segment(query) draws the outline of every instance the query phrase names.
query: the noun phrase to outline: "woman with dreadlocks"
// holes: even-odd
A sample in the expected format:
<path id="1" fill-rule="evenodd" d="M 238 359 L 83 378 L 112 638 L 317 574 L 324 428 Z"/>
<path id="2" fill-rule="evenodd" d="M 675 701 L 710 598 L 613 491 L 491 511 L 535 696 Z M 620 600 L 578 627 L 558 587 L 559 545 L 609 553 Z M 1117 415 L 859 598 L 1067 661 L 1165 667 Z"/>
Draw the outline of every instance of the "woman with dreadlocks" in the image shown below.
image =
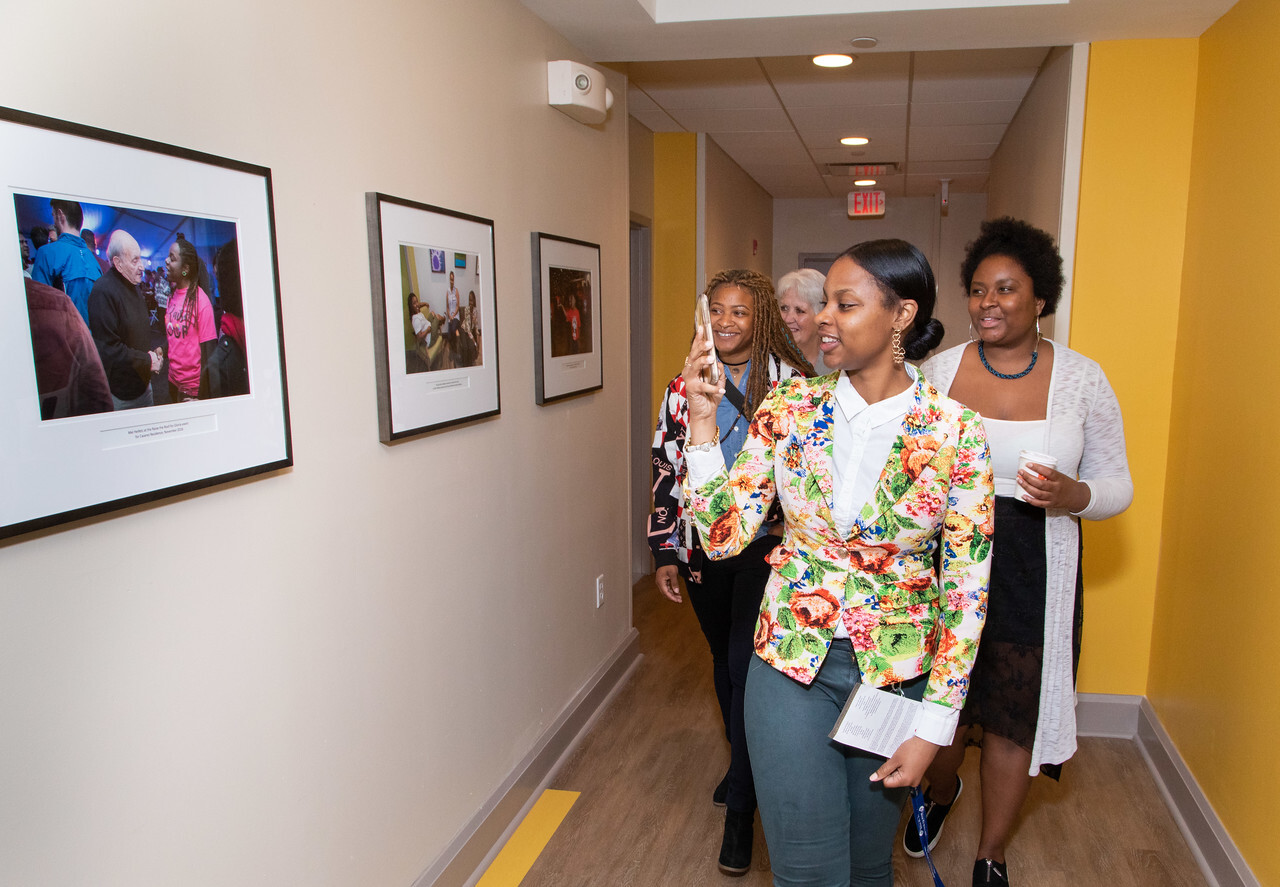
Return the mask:
<path id="1" fill-rule="evenodd" d="M 714 563 L 706 560 L 685 515 L 681 485 L 688 420 L 684 378 L 680 374 L 669 384 L 661 406 L 653 450 L 654 510 L 650 517 L 648 536 L 657 569 L 655 578 L 660 593 L 676 603 L 683 601 L 677 576 L 683 576 L 692 606 L 712 653 L 714 685 L 730 749 L 730 768 L 713 793 L 713 804 L 728 807 L 718 867 L 728 874 L 744 874 L 750 867 L 756 798 L 744 733 L 743 696 L 747 667 L 753 652 L 753 631 L 770 568 L 764 558 L 780 541 L 777 521 L 765 522 L 741 554 Z M 727 464 L 732 464 L 747 437 L 751 417 L 776 383 L 796 375 L 813 375 L 813 368 L 791 339 L 781 317 L 770 279 L 752 270 L 727 270 L 714 275 L 706 287 L 719 374 L 729 394 L 720 402 L 716 417 L 720 450 Z"/>
<path id="2" fill-rule="evenodd" d="M 167 306 L 165 323 L 168 349 L 170 402 L 198 400 L 202 367 L 212 355 L 218 336 L 210 299 L 199 285 L 201 262 L 193 244 L 180 236 L 171 247 L 166 263 L 166 272 L 173 291 Z"/>

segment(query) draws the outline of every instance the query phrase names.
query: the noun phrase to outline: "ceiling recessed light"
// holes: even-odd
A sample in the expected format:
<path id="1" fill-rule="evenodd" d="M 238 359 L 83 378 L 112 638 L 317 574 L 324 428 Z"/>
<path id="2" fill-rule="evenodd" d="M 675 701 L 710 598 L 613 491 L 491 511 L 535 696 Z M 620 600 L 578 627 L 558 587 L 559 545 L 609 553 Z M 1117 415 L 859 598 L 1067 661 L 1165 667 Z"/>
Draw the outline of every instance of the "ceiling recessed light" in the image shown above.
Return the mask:
<path id="1" fill-rule="evenodd" d="M 861 187 L 869 186 L 873 186 L 877 184 L 877 180 L 873 179 L 860 179 L 854 181 L 854 185 Z"/>
<path id="2" fill-rule="evenodd" d="M 813 57 L 813 63 L 818 66 L 835 68 L 847 66 L 852 64 L 854 60 L 852 56 L 844 54 L 826 54 Z"/>
<path id="3" fill-rule="evenodd" d="M 870 36 L 855 37 L 849 41 L 854 48 L 861 49 L 869 49 L 875 47 L 878 43 L 878 39 Z"/>
<path id="4" fill-rule="evenodd" d="M 858 136 L 844 137 L 840 140 L 841 144 L 848 146 L 859 146 L 869 144 L 869 138 Z"/>

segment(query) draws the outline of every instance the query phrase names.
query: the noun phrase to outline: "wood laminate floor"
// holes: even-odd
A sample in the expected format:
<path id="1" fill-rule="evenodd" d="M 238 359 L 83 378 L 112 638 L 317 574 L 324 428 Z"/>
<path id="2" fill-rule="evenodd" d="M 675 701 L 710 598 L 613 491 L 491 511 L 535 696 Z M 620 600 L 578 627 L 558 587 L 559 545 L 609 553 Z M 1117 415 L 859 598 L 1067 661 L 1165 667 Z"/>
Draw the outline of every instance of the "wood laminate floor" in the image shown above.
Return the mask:
<path id="1" fill-rule="evenodd" d="M 634 616 L 644 657 L 636 672 L 554 780 L 553 788 L 582 792 L 579 799 L 521 884 L 525 887 L 694 887 L 698 885 L 761 887 L 772 884 L 767 850 L 758 822 L 752 871 L 738 878 L 721 875 L 716 866 L 723 825 L 723 810 L 711 805 L 711 793 L 727 767 L 728 751 L 711 686 L 709 654 L 690 607 L 665 601 L 647 576 L 633 588 Z M 1085 738 L 1059 784 L 1043 777 L 1036 778 L 1009 850 L 1010 879 L 1016 887 L 1203 887 L 1205 880 L 1166 807 L 1136 746 L 1128 740 Z M 966 783 L 965 796 L 953 811 L 934 857 L 947 887 L 969 887 L 979 828 L 977 750 L 971 748 L 961 773 Z M 925 861 L 906 858 L 899 841 L 894 855 L 897 887 L 933 887 Z"/>

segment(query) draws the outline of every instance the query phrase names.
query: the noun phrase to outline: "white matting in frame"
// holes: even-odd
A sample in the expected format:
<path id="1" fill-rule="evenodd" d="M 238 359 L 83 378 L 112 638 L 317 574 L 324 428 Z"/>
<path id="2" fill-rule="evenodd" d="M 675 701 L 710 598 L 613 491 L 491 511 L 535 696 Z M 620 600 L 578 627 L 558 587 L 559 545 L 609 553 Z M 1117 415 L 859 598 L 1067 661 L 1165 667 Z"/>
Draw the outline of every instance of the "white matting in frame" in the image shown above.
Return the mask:
<path id="1" fill-rule="evenodd" d="M 603 388 L 600 289 L 600 248 L 598 244 L 542 233 L 532 233 L 532 246 L 536 403 L 541 404 Z"/>
<path id="2" fill-rule="evenodd" d="M 0 107 L 0 237 L 0 326 L 6 338 L 0 361 L 0 538 L 292 465 L 269 169 L 107 131 Z M 238 246 L 249 393 L 189 402 L 166 403 L 129 411 L 50 416 L 48 392 L 39 390 L 20 249 L 17 206 L 34 198 L 65 199 L 119 211 L 113 228 L 129 229 L 143 213 L 182 217 L 193 227 L 216 223 L 219 231 L 233 231 Z M 109 232 L 101 231 L 100 252 L 105 257 Z M 157 374 L 151 377 L 153 389 L 168 382 Z M 38 369 L 48 377 L 48 362 Z"/>
<path id="3" fill-rule="evenodd" d="M 500 413 L 493 222 L 487 219 L 369 191 L 366 196 L 367 206 L 380 440 L 386 442 Z M 417 311 L 410 307 L 409 295 L 417 296 Z"/>

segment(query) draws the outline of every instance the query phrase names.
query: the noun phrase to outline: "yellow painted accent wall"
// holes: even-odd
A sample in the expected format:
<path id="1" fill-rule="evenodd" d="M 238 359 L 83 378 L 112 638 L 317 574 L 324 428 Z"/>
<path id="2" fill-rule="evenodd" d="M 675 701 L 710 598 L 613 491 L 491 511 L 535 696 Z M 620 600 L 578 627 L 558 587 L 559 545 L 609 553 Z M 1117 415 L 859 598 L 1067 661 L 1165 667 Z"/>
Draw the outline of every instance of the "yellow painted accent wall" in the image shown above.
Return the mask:
<path id="1" fill-rule="evenodd" d="M 697 135 L 692 133 L 655 133 L 653 144 L 654 159 L 653 278 L 653 382 L 650 414 L 656 418 L 658 406 L 667 384 L 681 368 L 688 351 L 692 324 L 693 299 L 698 287 L 696 267 L 697 233 Z"/>
<path id="2" fill-rule="evenodd" d="M 1275 264 L 1280 235 L 1280 165 L 1276 163 L 1280 121 L 1273 86 L 1280 81 L 1280 5 L 1271 0 L 1241 0 L 1199 39 L 1199 72 L 1185 257 L 1172 392 L 1171 433 L 1148 695 L 1180 753 L 1261 884 L 1280 884 L 1280 847 L 1270 826 L 1280 774 L 1275 738 L 1280 732 L 1280 710 L 1269 675 L 1280 648 L 1275 602 L 1278 592 L 1275 537 L 1280 526 L 1280 483 L 1269 452 L 1280 437 L 1280 413 L 1274 408 L 1280 373 L 1274 342 L 1280 319 Z M 1135 232 L 1135 250 L 1143 251 L 1146 232 Z"/>
<path id="3" fill-rule="evenodd" d="M 1197 40 L 1110 41 L 1092 45 L 1090 53 L 1070 347 L 1100 362 L 1122 406 L 1135 499 L 1126 513 L 1102 522 L 1084 521 L 1085 634 L 1078 684 L 1080 691 L 1142 695 L 1146 692 L 1168 452 L 1172 373 L 1177 326 L 1195 99 Z"/>

